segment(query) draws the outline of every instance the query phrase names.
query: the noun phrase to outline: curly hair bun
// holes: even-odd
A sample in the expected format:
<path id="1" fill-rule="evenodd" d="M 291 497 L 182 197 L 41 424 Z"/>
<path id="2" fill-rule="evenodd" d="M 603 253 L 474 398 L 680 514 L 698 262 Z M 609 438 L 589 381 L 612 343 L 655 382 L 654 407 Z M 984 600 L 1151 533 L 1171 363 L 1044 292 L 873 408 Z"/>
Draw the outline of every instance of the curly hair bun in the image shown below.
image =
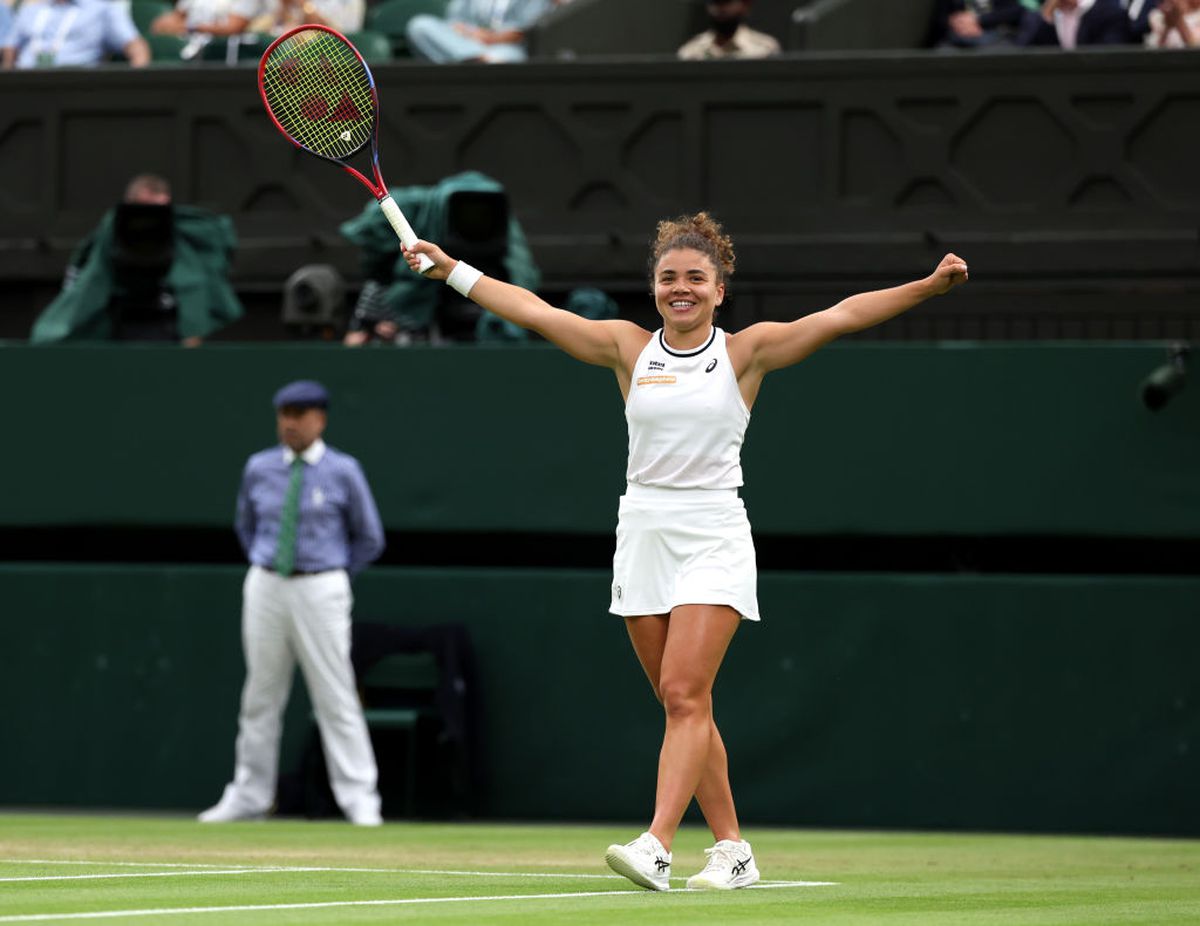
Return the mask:
<path id="1" fill-rule="evenodd" d="M 668 252 L 685 248 L 700 251 L 709 257 L 722 280 L 734 274 L 735 254 L 731 237 L 725 234 L 720 224 L 706 212 L 700 212 L 693 215 L 687 215 L 659 222 L 651 251 L 651 274 L 660 259 Z"/>

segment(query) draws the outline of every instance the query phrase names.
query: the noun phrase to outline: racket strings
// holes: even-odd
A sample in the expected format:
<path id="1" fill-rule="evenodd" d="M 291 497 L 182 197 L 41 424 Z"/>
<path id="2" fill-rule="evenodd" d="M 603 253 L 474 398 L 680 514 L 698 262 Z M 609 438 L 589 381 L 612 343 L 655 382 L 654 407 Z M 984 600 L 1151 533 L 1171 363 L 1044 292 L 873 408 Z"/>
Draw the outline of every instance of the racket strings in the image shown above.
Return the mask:
<path id="1" fill-rule="evenodd" d="M 371 139 L 375 111 L 373 86 L 369 72 L 351 47 L 339 38 L 323 30 L 310 29 L 297 32 L 278 44 L 271 52 L 261 70 L 261 82 L 267 105 L 277 122 L 296 143 L 325 157 L 344 158 L 360 150 Z"/>

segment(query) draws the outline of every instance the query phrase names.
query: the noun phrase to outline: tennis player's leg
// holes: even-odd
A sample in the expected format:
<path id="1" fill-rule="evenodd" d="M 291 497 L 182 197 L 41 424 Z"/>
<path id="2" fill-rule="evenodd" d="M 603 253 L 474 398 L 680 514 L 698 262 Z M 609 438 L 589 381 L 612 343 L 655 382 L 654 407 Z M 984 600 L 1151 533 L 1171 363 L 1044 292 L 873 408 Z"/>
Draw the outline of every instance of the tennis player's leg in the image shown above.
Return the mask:
<path id="1" fill-rule="evenodd" d="M 670 616 L 659 676 L 659 693 L 666 716 L 666 729 L 660 754 L 655 813 L 649 830 L 669 847 L 685 811 L 708 769 L 713 742 L 712 687 L 729 644 L 741 621 L 740 615 L 733 608 L 723 605 L 682 605 L 675 608 Z"/>
<path id="2" fill-rule="evenodd" d="M 674 608 L 671 615 L 626 619 L 632 640 L 666 712 L 666 729 L 660 754 L 654 818 L 648 831 L 628 844 L 610 846 L 605 858 L 610 867 L 640 886 L 660 891 L 669 889 L 671 857 L 670 847 L 685 809 L 709 772 L 710 752 L 721 762 L 724 748 L 714 752 L 713 744 L 720 741 L 713 722 L 711 688 L 729 643 L 741 620 L 737 612 L 724 605 L 687 605 Z M 706 784 L 706 797 L 718 822 L 732 813 L 732 796 L 722 808 L 721 780 L 728 793 L 727 772 L 720 771 Z M 710 797 L 708 786 L 715 783 Z M 657 665 L 657 684 L 653 672 Z"/>
<path id="3" fill-rule="evenodd" d="M 705 820 L 717 841 L 740 839 L 740 831 L 728 773 L 728 756 L 715 720 L 711 726 L 709 750 L 700 781 L 695 790 L 695 797 Z M 626 623 L 631 642 L 656 696 L 661 703 L 660 682 L 662 660 L 665 649 L 670 618 L 666 615 L 627 618 Z"/>

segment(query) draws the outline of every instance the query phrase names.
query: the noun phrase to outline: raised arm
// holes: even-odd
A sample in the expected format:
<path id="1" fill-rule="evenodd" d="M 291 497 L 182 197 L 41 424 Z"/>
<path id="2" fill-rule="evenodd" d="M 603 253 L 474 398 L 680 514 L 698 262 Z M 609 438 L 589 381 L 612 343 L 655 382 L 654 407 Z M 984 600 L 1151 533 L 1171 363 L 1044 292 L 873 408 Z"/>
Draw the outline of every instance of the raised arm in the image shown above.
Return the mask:
<path id="1" fill-rule="evenodd" d="M 795 364 L 839 336 L 867 329 L 890 319 L 934 296 L 943 294 L 968 279 L 966 261 L 951 253 L 947 254 L 928 277 L 892 288 L 853 295 L 825 310 L 808 315 L 789 323 L 764 322 L 753 325 L 731 338 L 731 352 L 736 351 L 735 365 L 752 377 Z"/>
<path id="2" fill-rule="evenodd" d="M 552 306 L 530 291 L 483 275 L 470 289 L 469 298 L 483 308 L 523 328 L 534 331 L 572 356 L 585 362 L 621 371 L 631 368 L 649 334 L 631 322 L 619 320 L 592 320 Z M 417 271 L 417 254 L 426 254 L 435 265 L 424 275 L 431 279 L 446 280 L 459 262 L 429 242 L 419 241 L 404 252 L 410 267 Z"/>

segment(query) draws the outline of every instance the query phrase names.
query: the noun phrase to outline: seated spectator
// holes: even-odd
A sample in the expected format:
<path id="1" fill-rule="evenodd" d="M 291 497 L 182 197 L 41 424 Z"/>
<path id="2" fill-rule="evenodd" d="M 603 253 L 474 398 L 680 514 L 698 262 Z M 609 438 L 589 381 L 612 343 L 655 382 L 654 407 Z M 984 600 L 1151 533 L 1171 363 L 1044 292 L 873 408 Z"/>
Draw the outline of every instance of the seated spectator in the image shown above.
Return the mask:
<path id="1" fill-rule="evenodd" d="M 248 25 L 249 31 L 276 35 L 302 24 L 325 25 L 344 33 L 354 32 L 363 29 L 366 7 L 365 0 L 268 0 L 266 12 L 250 18 Z"/>
<path id="2" fill-rule="evenodd" d="M 966 48 L 1028 44 L 1039 28 L 1040 20 L 1037 7 L 1028 0 L 938 0 L 934 14 L 933 45 Z"/>
<path id="3" fill-rule="evenodd" d="M 13 5 L 12 0 L 0 0 L 0 47 L 3 47 L 3 42 L 6 37 L 14 16 Z"/>
<path id="4" fill-rule="evenodd" d="M 450 0 L 444 17 L 427 14 L 415 15 L 406 26 L 406 36 L 417 56 L 439 63 L 463 62 L 508 63 L 526 60 L 525 33 L 535 22 L 557 5 L 553 0 L 512 0 L 506 3 L 493 0 Z"/>
<path id="5" fill-rule="evenodd" d="M 175 340 L 191 347 L 221 327 L 241 317 L 243 310 L 228 280 L 228 268 L 236 240 L 231 219 L 197 207 L 172 204 L 169 182 L 153 174 L 135 176 L 127 186 L 122 203 L 107 212 L 97 228 L 78 245 L 70 260 L 61 291 L 35 322 L 30 341 L 44 343 L 66 340 Z"/>
<path id="6" fill-rule="evenodd" d="M 1057 46 L 1065 48 L 1093 45 L 1137 44 L 1146 30 L 1145 15 L 1158 0 L 1135 0 L 1127 11 L 1123 0 L 1033 0 L 940 0 L 935 10 L 934 44 L 962 48 L 982 48 L 998 46 Z"/>
<path id="7" fill-rule="evenodd" d="M 151 33 L 181 36 L 195 35 L 216 36 L 236 35 L 243 32 L 247 20 L 243 18 L 234 19 L 234 10 L 240 5 L 239 0 L 178 0 L 173 9 L 155 18 L 150 27 Z"/>
<path id="8" fill-rule="evenodd" d="M 150 61 L 149 47 L 134 25 L 127 6 L 107 0 L 49 0 L 39 3 L 22 3 L 3 39 L 3 47 L 0 51 L 0 64 L 4 69 L 45 67 L 94 66 L 107 60 L 110 55 L 123 54 L 133 67 L 145 67 Z"/>
<path id="9" fill-rule="evenodd" d="M 1045 0 L 1041 9 L 1041 21 L 1028 44 L 1037 45 L 1057 45 L 1065 49 L 1095 45 L 1130 44 L 1136 42 L 1129 14 L 1120 0 Z"/>
<path id="10" fill-rule="evenodd" d="M 343 32 L 353 32 L 362 28 L 365 11 L 365 0 L 179 0 L 174 9 L 156 18 L 151 27 L 153 33 L 192 37 L 198 40 L 185 51 L 184 57 L 194 57 L 213 37 L 231 37 L 249 33 L 278 34 L 297 25 L 310 23 L 329 26 Z"/>
<path id="11" fill-rule="evenodd" d="M 341 225 L 342 235 L 361 248 L 364 284 L 350 320 L 344 342 L 351 347 L 378 340 L 403 345 L 418 341 L 524 340 L 526 332 L 499 319 L 489 320 L 487 313 L 439 283 L 411 273 L 400 249 L 394 231 L 374 200 L 369 201 L 361 214 Z M 520 224 L 509 208 L 501 184 L 478 172 L 469 171 L 447 177 L 435 185 L 391 189 L 394 198 L 420 237 L 456 240 L 463 254 L 470 254 L 471 263 L 493 276 L 535 290 L 542 280 Z"/>
<path id="12" fill-rule="evenodd" d="M 679 58 L 685 60 L 762 58 L 780 54 L 781 48 L 779 42 L 771 36 L 754 30 L 745 24 L 752 5 L 752 0 L 708 0 L 705 4 L 711 28 L 687 41 L 677 52 Z"/>
<path id="13" fill-rule="evenodd" d="M 1148 17 L 1149 31 L 1145 38 L 1145 43 L 1148 47 L 1159 48 L 1193 48 L 1200 47 L 1200 0 L 1162 0 L 1158 7 L 1150 12 Z"/>

